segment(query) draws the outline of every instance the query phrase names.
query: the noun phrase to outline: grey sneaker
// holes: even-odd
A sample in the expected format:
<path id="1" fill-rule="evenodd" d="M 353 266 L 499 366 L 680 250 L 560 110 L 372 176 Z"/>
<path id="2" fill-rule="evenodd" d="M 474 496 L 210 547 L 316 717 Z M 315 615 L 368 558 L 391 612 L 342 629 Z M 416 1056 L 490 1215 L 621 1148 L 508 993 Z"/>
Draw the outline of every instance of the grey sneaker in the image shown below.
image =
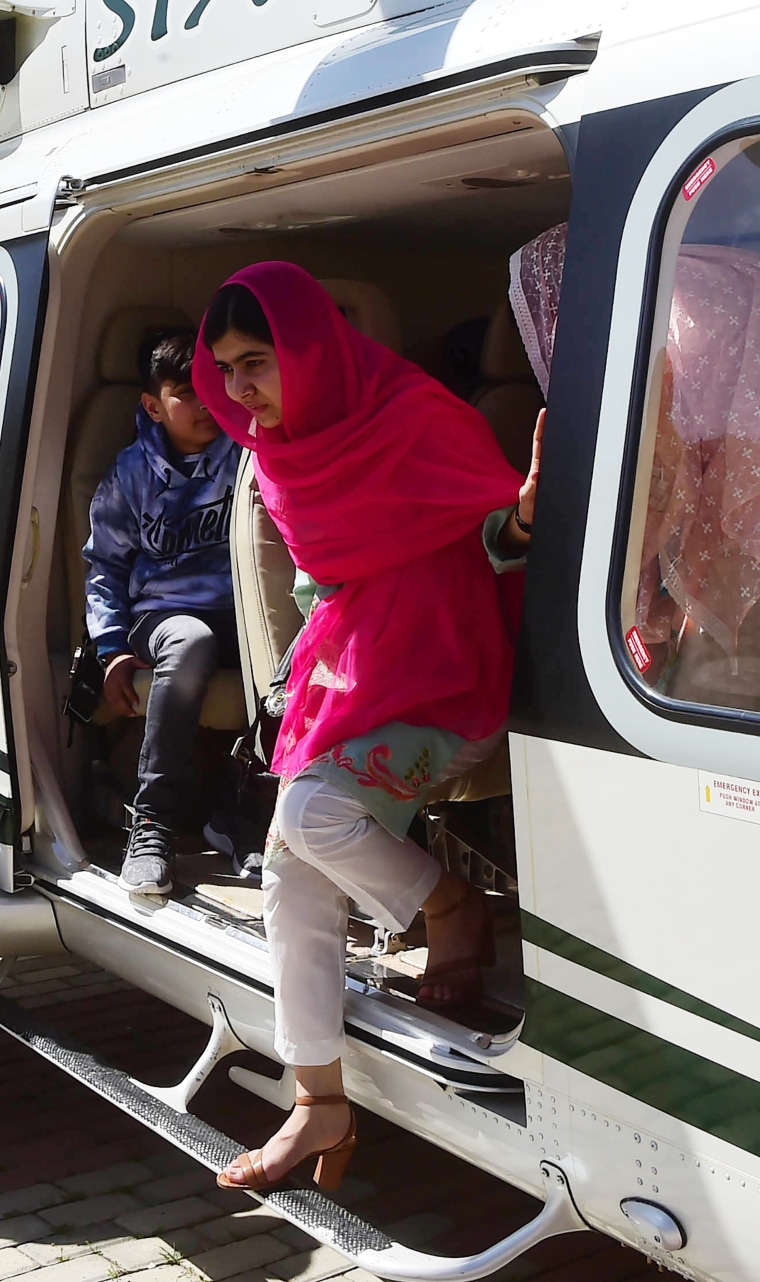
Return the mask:
<path id="1" fill-rule="evenodd" d="M 252 851 L 247 854 L 239 856 L 233 852 L 232 863 L 233 870 L 238 877 L 255 881 L 261 883 L 263 860 L 263 854 L 258 851 Z"/>
<path id="2" fill-rule="evenodd" d="M 118 885 L 129 893 L 164 895 L 172 889 L 172 874 L 174 862 L 173 837 L 171 830 L 153 820 L 137 815 L 130 831 Z"/>

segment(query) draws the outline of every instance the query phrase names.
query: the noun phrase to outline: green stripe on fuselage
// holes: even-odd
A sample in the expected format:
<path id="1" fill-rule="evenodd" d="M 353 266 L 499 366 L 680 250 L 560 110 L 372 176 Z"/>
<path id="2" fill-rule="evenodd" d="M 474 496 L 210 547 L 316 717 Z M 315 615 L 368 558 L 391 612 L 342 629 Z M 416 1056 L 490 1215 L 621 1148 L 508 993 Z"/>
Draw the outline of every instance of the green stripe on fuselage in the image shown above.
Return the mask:
<path id="1" fill-rule="evenodd" d="M 582 1073 L 683 1122 L 722 1139 L 760 1157 L 760 1083 L 644 1031 L 532 979 L 527 979 L 527 1014 L 521 1042 Z"/>
<path id="2" fill-rule="evenodd" d="M 611 954 L 523 910 L 521 914 L 523 940 L 618 982 L 750 1038 L 760 1041 L 760 1028 L 738 1018 L 625 962 Z"/>

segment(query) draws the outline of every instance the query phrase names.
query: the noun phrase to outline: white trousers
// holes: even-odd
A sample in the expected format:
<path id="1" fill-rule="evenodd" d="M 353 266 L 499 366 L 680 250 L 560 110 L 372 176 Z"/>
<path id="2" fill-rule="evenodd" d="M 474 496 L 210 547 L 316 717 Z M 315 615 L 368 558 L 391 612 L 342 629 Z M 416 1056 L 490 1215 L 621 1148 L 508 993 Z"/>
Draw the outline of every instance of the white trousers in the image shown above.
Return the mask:
<path id="1" fill-rule="evenodd" d="M 345 961 L 349 898 L 386 928 L 396 932 L 406 930 L 440 878 L 441 866 L 411 839 L 397 840 L 356 801 L 332 784 L 307 774 L 292 781 L 279 796 L 274 821 L 287 850 L 280 846 L 263 871 L 264 917 L 272 963 L 275 995 L 275 1050 L 286 1065 L 325 1065 L 340 1057 L 344 1047 L 343 1008 L 345 985 Z M 501 729 L 484 741 L 467 743 L 440 778 L 455 777 L 491 754 L 505 732 Z"/>
<path id="2" fill-rule="evenodd" d="M 281 794 L 274 819 L 287 850 L 280 849 L 263 873 L 264 919 L 272 962 L 275 993 L 275 1050 L 288 1065 L 324 1065 L 340 1057 L 344 1046 L 343 1015 L 346 946 L 349 898 L 389 930 L 406 930 L 422 904 L 434 888 L 441 874 L 440 865 L 409 838 L 401 841 L 389 834 L 358 802 L 317 776 L 299 776 Z"/>

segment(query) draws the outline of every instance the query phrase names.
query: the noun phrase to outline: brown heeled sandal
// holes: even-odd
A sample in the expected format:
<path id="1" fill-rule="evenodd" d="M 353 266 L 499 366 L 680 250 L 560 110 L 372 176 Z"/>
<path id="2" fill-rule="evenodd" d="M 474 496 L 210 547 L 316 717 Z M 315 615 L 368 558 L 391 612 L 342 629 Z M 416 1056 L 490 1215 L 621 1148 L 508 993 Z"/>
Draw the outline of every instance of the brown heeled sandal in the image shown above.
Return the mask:
<path id="1" fill-rule="evenodd" d="M 316 1150 L 306 1155 L 275 1181 L 270 1181 L 266 1175 L 262 1160 L 262 1149 L 243 1153 L 233 1162 L 244 1172 L 243 1182 L 230 1180 L 223 1170 L 217 1177 L 218 1186 L 225 1189 L 246 1189 L 258 1192 L 269 1191 L 282 1185 L 297 1167 L 314 1157 L 318 1157 L 313 1178 L 319 1187 L 328 1191 L 334 1191 L 339 1187 L 356 1145 L 356 1120 L 351 1108 L 348 1128 L 343 1138 L 333 1146 L 325 1150 Z M 346 1095 L 326 1096 L 296 1096 L 295 1105 L 309 1106 L 348 1103 Z"/>
<path id="2" fill-rule="evenodd" d="M 432 920 L 439 920 L 453 914 L 462 908 L 465 903 L 476 898 L 481 903 L 481 926 L 480 943 L 477 951 L 463 957 L 440 963 L 426 969 L 419 982 L 417 1004 L 425 1009 L 444 1014 L 450 1013 L 472 1005 L 480 999 L 482 991 L 482 969 L 495 963 L 495 949 L 492 923 L 484 895 L 468 882 L 460 897 L 449 907 L 437 913 L 427 913 L 426 917 Z M 425 998 L 420 995 L 424 989 L 438 985 L 449 987 L 452 991 L 448 997 L 439 999 Z"/>

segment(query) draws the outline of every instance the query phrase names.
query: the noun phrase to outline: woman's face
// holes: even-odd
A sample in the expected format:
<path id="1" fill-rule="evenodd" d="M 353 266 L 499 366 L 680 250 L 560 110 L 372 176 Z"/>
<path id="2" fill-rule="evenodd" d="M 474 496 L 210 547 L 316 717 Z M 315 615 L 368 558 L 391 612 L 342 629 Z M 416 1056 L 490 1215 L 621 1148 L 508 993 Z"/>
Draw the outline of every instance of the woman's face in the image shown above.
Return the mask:
<path id="1" fill-rule="evenodd" d="M 224 376 L 227 394 L 234 401 L 243 405 L 262 428 L 272 428 L 280 425 L 282 418 L 282 393 L 278 360 L 273 346 L 231 328 L 212 347 L 215 363 Z"/>

